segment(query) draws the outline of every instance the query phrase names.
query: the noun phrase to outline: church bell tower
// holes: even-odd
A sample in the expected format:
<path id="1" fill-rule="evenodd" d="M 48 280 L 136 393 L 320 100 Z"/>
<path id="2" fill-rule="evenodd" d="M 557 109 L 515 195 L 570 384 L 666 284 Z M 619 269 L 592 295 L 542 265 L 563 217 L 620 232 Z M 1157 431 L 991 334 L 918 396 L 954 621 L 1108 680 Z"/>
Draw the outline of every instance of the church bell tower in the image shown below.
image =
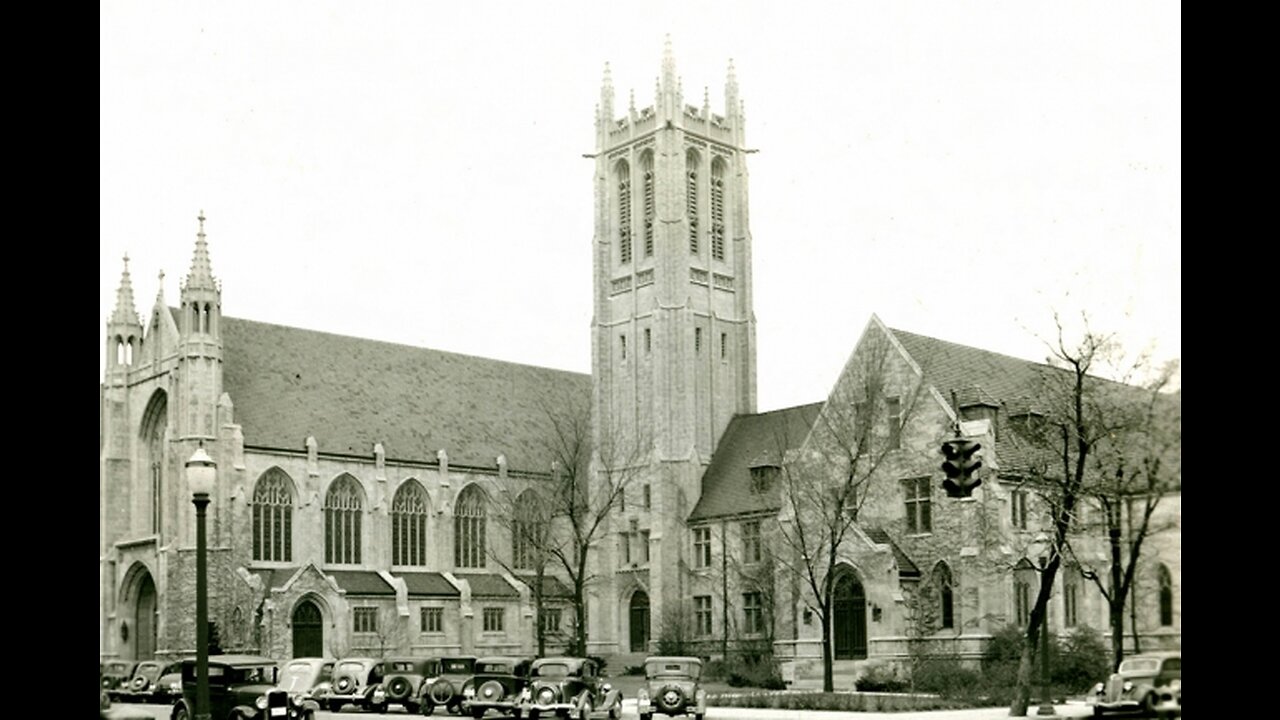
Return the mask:
<path id="1" fill-rule="evenodd" d="M 702 475 L 726 426 L 735 414 L 756 412 L 756 361 L 744 119 L 732 62 L 724 86 L 724 113 L 713 113 L 708 92 L 704 90 L 700 105 L 686 104 L 668 38 L 652 105 L 637 109 L 633 92 L 625 110 L 617 112 L 611 74 L 607 64 L 596 115 L 593 339 L 594 441 L 602 463 L 643 466 L 628 483 L 626 506 L 613 514 L 616 613 L 607 613 L 592 635 L 618 636 L 617 650 L 637 652 L 657 638 L 637 624 L 645 620 L 636 592 L 646 594 L 649 629 L 656 631 L 664 603 L 679 602 L 683 587 L 684 521 L 698 500 Z"/>

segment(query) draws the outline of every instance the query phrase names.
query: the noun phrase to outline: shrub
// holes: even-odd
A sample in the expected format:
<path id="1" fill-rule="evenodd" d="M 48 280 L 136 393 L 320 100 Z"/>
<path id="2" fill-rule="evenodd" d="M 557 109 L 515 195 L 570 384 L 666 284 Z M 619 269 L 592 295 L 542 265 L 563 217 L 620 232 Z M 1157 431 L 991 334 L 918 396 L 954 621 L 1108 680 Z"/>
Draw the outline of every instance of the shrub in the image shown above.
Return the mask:
<path id="1" fill-rule="evenodd" d="M 786 688 L 777 667 L 772 658 L 764 657 L 753 661 L 739 662 L 732 669 L 728 669 L 728 675 L 726 682 L 732 687 L 755 687 L 770 690 L 778 690 Z"/>
<path id="2" fill-rule="evenodd" d="M 717 659 L 713 659 L 704 663 L 702 678 L 708 681 L 725 681 L 728 676 L 730 665 L 723 660 Z"/>
<path id="3" fill-rule="evenodd" d="M 588 656 L 588 658 L 596 662 L 598 673 L 602 676 L 606 675 L 605 669 L 607 662 L 605 658 L 600 656 Z"/>
<path id="4" fill-rule="evenodd" d="M 626 666 L 622 675 L 633 676 L 640 676 L 645 674 L 645 668 L 643 664 L 640 665 Z"/>
<path id="5" fill-rule="evenodd" d="M 1111 667 L 1111 650 L 1098 631 L 1088 626 L 1080 626 L 1073 629 L 1064 641 L 1056 656 L 1051 651 L 1051 677 L 1054 684 L 1061 687 L 1069 694 L 1076 694 L 1085 691 L 1095 683 L 1109 675 Z"/>
<path id="6" fill-rule="evenodd" d="M 855 680 L 854 686 L 856 690 L 863 692 L 906 692 L 909 688 L 909 682 L 899 672 L 896 664 L 886 663 L 869 666 L 864 673 Z"/>
<path id="7" fill-rule="evenodd" d="M 985 694 L 982 675 L 977 670 L 963 666 L 957 657 L 940 657 L 925 660 L 914 666 L 912 674 L 912 686 L 916 692 L 931 693 L 950 698 L 973 698 Z"/>

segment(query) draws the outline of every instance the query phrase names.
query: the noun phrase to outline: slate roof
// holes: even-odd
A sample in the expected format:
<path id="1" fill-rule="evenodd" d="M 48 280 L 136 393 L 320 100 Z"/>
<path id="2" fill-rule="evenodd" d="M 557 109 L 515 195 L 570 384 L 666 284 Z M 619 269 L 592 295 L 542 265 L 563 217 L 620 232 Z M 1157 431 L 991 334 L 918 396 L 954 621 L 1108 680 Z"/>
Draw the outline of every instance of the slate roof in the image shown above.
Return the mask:
<path id="1" fill-rule="evenodd" d="M 440 573 L 434 572 L 399 572 L 394 575 L 404 580 L 406 584 L 407 593 L 409 597 L 459 597 L 461 592 Z"/>
<path id="2" fill-rule="evenodd" d="M 321 452 L 372 457 L 375 442 L 382 442 L 387 458 L 435 462 L 438 449 L 446 449 L 451 464 L 494 468 L 498 454 L 505 454 L 510 469 L 547 472 L 553 459 L 543 439 L 549 412 L 569 413 L 577 402 L 588 408 L 592 380 L 589 375 L 235 318 L 223 317 L 221 326 L 224 354 L 224 388 L 234 404 L 234 421 L 242 426 L 246 447 L 302 449 L 308 436 L 315 435 Z"/>
<path id="3" fill-rule="evenodd" d="M 542 590 L 544 598 L 571 598 L 573 594 L 569 587 L 557 577 L 550 575 L 544 575 L 542 582 Z M 527 576 L 530 587 L 535 579 L 531 576 Z"/>
<path id="4" fill-rule="evenodd" d="M 911 559 L 892 539 L 888 532 L 878 527 L 866 528 L 866 535 L 874 542 L 878 544 L 886 544 L 890 546 L 899 570 L 899 578 L 919 578 L 922 573 Z"/>
<path id="5" fill-rule="evenodd" d="M 763 413 L 735 416 L 729 423 L 703 476 L 701 497 L 689 517 L 690 522 L 757 512 L 775 511 L 781 507 L 776 485 L 763 493 L 752 493 L 750 486 L 750 468 L 759 465 L 781 465 L 780 449 L 789 450 L 798 448 L 807 437 L 822 406 L 821 402 Z"/>
<path id="6" fill-rule="evenodd" d="M 328 576 L 332 577 L 338 585 L 350 595 L 371 596 L 395 596 L 395 589 L 389 584 L 375 571 L 343 571 L 331 570 L 324 573 Z"/>
<path id="7" fill-rule="evenodd" d="M 456 577 L 467 581 L 470 586 L 472 596 L 493 597 L 519 597 L 518 591 L 500 575 L 494 574 L 465 574 L 457 573 Z"/>

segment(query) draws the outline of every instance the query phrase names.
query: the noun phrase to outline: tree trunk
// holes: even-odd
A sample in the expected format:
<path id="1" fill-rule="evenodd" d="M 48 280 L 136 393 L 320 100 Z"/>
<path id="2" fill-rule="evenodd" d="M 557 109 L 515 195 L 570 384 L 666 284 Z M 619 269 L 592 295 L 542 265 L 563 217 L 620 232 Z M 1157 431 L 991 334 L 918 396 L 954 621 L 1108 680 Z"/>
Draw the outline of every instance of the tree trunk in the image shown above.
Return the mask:
<path id="1" fill-rule="evenodd" d="M 1124 619 L 1123 597 L 1114 597 L 1109 605 L 1109 617 L 1111 632 L 1111 641 L 1113 657 L 1113 672 L 1117 672 L 1124 655 L 1123 643 L 1124 633 Z"/>
<path id="2" fill-rule="evenodd" d="M 822 615 L 822 628 L 823 632 L 822 651 L 823 673 L 823 692 L 834 692 L 833 669 L 832 627 L 831 609 L 829 604 L 824 609 Z"/>
<path id="3" fill-rule="evenodd" d="M 1009 715 L 1015 717 L 1026 717 L 1030 698 L 1030 690 L 1034 669 L 1036 640 L 1032 639 L 1033 633 L 1029 632 L 1027 637 L 1023 638 L 1023 646 L 1017 673 L 1017 680 L 1013 698 L 1010 708 Z"/>

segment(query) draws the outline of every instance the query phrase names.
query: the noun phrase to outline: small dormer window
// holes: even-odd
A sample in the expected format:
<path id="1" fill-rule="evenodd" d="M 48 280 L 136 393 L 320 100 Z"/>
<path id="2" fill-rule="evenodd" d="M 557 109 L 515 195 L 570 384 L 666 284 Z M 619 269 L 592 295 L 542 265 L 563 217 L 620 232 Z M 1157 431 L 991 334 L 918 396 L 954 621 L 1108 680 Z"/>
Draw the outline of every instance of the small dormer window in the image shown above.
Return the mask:
<path id="1" fill-rule="evenodd" d="M 780 468 L 773 465 L 762 465 L 750 468 L 750 489 L 753 494 L 761 494 L 767 492 L 774 484 L 780 472 Z"/>

